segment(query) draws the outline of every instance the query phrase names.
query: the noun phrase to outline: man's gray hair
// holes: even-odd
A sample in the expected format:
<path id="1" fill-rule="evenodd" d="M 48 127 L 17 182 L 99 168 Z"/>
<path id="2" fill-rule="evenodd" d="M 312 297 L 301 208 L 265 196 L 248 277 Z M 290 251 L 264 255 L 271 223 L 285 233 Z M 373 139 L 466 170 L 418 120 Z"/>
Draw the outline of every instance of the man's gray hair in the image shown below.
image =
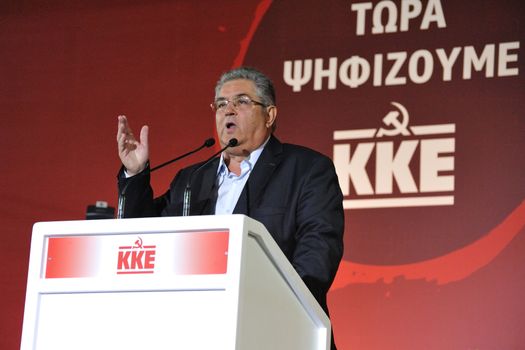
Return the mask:
<path id="1" fill-rule="evenodd" d="M 239 67 L 226 72 L 222 74 L 217 83 L 215 89 L 215 98 L 218 99 L 220 90 L 225 83 L 233 80 L 244 79 L 252 81 L 256 87 L 256 92 L 262 103 L 267 106 L 276 105 L 276 100 L 274 87 L 272 81 L 265 75 L 256 69 L 249 67 Z"/>

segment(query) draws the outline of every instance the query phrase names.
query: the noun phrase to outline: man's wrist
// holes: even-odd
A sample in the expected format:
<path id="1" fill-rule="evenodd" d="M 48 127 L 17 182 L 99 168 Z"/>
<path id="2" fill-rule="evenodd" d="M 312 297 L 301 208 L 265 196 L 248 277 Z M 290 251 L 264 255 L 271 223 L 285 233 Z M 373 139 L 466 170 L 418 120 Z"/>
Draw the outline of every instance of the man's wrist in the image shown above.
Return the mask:
<path id="1" fill-rule="evenodd" d="M 141 169 L 136 172 L 130 172 L 124 165 L 123 170 L 123 172 L 125 176 L 125 178 L 129 178 L 139 174 L 143 172 L 149 166 L 149 162 L 146 162 L 146 163 Z"/>

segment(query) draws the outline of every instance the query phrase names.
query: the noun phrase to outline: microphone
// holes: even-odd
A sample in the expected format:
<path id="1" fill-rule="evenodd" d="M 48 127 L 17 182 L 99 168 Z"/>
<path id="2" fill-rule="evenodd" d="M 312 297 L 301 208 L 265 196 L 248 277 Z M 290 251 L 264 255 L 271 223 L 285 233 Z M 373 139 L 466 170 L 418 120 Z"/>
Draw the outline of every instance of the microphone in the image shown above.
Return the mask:
<path id="1" fill-rule="evenodd" d="M 224 151 L 228 148 L 237 146 L 238 142 L 237 138 L 233 138 L 229 140 L 228 144 L 219 151 L 213 155 L 208 159 L 200 166 L 191 173 L 187 184 L 184 192 L 183 201 L 183 209 L 182 216 L 190 216 L 191 192 L 191 187 L 193 176 L 212 161 L 218 155 Z"/>
<path id="2" fill-rule="evenodd" d="M 150 173 L 166 166 L 174 162 L 184 158 L 190 155 L 199 151 L 204 148 L 209 148 L 215 144 L 215 138 L 208 138 L 202 145 L 195 149 L 180 156 L 159 165 L 151 169 Z M 126 197 L 126 191 L 131 182 L 134 181 L 134 178 L 130 178 L 120 193 L 118 202 L 117 217 L 119 219 L 123 218 L 124 213 L 124 209 Z M 136 175 L 139 176 L 143 176 L 144 171 Z"/>
<path id="3" fill-rule="evenodd" d="M 152 172 L 164 167 L 172 163 L 188 156 L 194 153 L 199 151 L 204 148 L 208 148 L 214 145 L 215 143 L 215 139 L 213 138 L 208 138 L 204 143 L 204 144 L 197 148 L 191 151 L 173 159 L 159 165 L 151 169 L 150 172 Z"/>

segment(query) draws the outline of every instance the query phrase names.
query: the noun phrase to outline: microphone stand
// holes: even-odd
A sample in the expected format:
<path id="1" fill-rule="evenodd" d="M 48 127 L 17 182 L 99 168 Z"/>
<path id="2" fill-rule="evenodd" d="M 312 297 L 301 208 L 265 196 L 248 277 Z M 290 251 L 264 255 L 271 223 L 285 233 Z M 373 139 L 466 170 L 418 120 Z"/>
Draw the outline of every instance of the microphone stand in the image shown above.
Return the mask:
<path id="1" fill-rule="evenodd" d="M 183 207 L 182 216 L 190 216 L 191 196 L 191 187 L 193 176 L 197 173 L 204 167 L 210 163 L 215 157 L 226 150 L 227 148 L 234 147 L 238 144 L 238 141 L 235 137 L 229 140 L 227 145 L 219 151 L 213 155 L 200 166 L 191 173 L 187 184 L 184 191 L 183 198 Z"/>

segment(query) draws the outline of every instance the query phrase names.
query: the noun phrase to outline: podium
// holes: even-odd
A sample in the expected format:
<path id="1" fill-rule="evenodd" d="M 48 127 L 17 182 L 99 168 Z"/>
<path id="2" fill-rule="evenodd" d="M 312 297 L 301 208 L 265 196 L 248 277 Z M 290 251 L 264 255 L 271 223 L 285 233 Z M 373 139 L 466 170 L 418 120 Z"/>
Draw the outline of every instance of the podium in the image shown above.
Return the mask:
<path id="1" fill-rule="evenodd" d="M 330 349 L 330 324 L 326 315 L 263 225 L 242 215 L 155 218 L 50 222 L 36 223 L 33 229 L 21 346 L 21 350 L 122 349 L 168 349 L 282 350 Z"/>

